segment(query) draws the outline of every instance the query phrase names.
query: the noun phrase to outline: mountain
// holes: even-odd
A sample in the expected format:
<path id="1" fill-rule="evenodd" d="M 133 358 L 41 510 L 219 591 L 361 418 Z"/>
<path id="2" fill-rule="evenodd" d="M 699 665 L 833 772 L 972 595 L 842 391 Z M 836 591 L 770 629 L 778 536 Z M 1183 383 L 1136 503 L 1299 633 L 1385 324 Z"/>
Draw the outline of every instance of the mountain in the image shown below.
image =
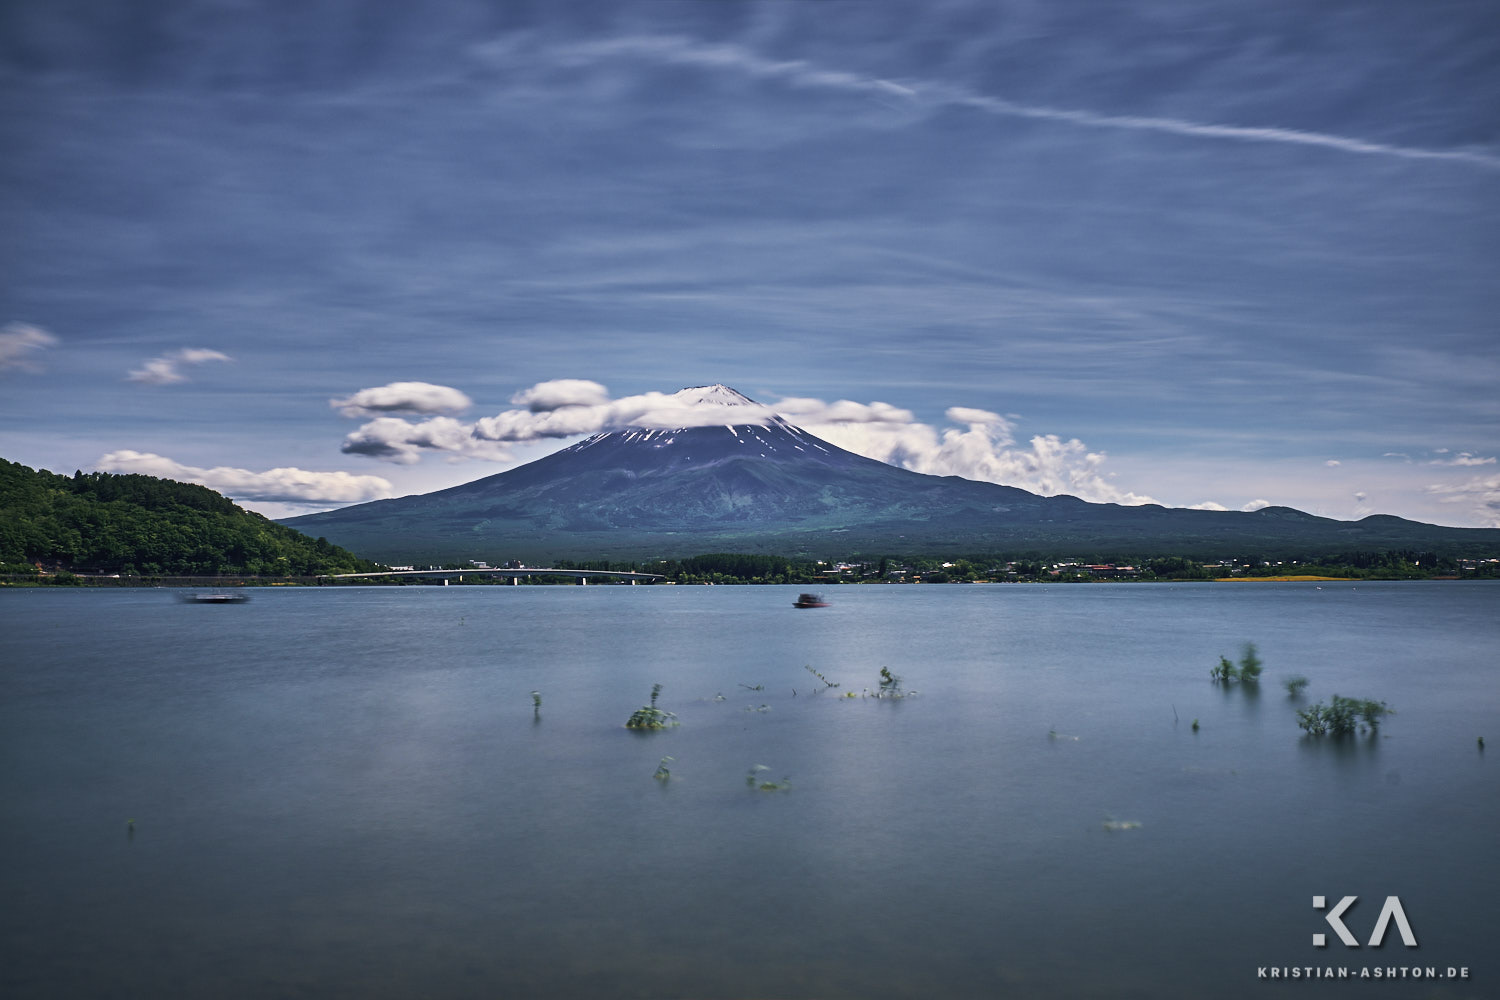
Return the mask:
<path id="1" fill-rule="evenodd" d="M 1088 503 L 1069 496 L 1042 497 L 1014 487 L 911 472 L 843 450 L 802 430 L 726 386 L 686 388 L 670 398 L 688 426 L 665 428 L 634 427 L 600 433 L 529 464 L 450 489 L 287 519 L 284 523 L 385 562 L 421 562 L 674 557 L 717 551 L 812 555 L 1009 552 L 1229 555 L 1257 553 L 1295 555 L 1382 549 L 1413 549 L 1453 554 L 1500 553 L 1500 529 L 1448 529 L 1383 515 L 1345 523 L 1278 506 L 1250 513 Z"/>

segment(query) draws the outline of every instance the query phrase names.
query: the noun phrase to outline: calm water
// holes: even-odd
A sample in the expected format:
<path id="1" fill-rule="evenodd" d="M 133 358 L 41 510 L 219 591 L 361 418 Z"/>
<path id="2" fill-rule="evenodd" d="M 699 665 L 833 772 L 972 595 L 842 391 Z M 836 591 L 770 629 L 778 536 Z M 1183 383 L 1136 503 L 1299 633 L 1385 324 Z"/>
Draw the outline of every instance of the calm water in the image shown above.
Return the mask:
<path id="1" fill-rule="evenodd" d="M 833 608 L 794 612 L 789 588 L 485 587 L 262 590 L 245 606 L 186 606 L 167 590 L 0 592 L 0 992 L 9 997 L 1284 997 L 1459 997 L 1500 995 L 1500 961 L 1493 959 L 1500 819 L 1500 585 L 1322 584 L 850 587 L 832 590 Z M 1310 676 L 1309 702 L 1337 693 L 1385 700 L 1398 711 L 1377 738 L 1338 743 L 1303 739 L 1280 677 Z M 1399 895 L 1421 947 L 1343 948 L 1310 902 L 1313 895 L 1362 897 L 1345 921 L 1363 942 L 1386 895 Z M 1260 982 L 1258 966 L 1470 966 L 1469 982 Z M 1261 692 L 1215 688 L 1207 671 L 1253 639 L 1267 666 Z M 621 728 L 656 681 L 680 728 L 648 735 Z M 897 702 L 839 695 L 875 687 L 886 664 L 920 694 Z M 791 790 L 756 792 L 743 779 L 759 763 Z M 662 756 L 675 756 L 669 783 L 651 779 Z M 843 687 L 822 692 L 807 663 Z"/>

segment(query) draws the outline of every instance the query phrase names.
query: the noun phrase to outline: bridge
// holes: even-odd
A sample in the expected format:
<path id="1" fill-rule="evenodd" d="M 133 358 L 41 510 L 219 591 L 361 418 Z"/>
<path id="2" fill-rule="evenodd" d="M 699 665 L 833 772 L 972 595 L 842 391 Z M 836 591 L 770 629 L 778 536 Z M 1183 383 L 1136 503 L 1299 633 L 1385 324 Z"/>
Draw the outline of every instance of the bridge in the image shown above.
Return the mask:
<path id="1" fill-rule="evenodd" d="M 393 570 L 362 573 L 328 574 L 318 576 L 318 580 L 338 580 L 397 577 L 425 577 L 442 578 L 446 586 L 448 578 L 466 575 L 479 575 L 509 577 L 512 585 L 518 584 L 520 577 L 541 576 L 567 576 L 575 578 L 579 585 L 587 585 L 589 578 L 628 579 L 632 586 L 643 580 L 649 582 L 665 579 L 665 575 L 628 571 L 619 571 L 525 567 L 514 568 L 494 567 L 478 567 L 465 569 Z"/>

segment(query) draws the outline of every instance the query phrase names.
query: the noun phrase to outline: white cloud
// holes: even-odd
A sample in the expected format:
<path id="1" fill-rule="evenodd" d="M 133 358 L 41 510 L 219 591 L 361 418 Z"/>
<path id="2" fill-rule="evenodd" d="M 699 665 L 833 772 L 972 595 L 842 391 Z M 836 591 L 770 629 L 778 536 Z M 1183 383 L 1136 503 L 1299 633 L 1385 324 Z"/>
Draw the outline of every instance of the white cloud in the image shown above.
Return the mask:
<path id="1" fill-rule="evenodd" d="M 1089 451 L 1081 441 L 1052 435 L 1034 435 L 1026 448 L 1015 447 L 1013 423 L 996 413 L 968 407 L 951 407 L 944 413 L 948 422 L 964 426 L 939 428 L 916 421 L 910 412 L 881 402 L 862 404 L 844 400 L 829 404 L 813 399 L 798 398 L 780 401 L 775 408 L 794 423 L 836 445 L 862 455 L 925 474 L 963 478 L 1013 486 L 1046 496 L 1068 494 L 1090 501 L 1138 505 L 1158 502 L 1150 497 L 1119 489 L 1100 471 L 1106 454 Z"/>
<path id="2" fill-rule="evenodd" d="M 510 410 L 475 422 L 474 435 L 480 439 L 498 442 L 520 442 L 548 438 L 564 438 L 632 427 L 660 429 L 767 422 L 775 416 L 773 409 L 759 404 L 734 401 L 725 396 L 683 395 L 652 392 L 610 400 L 604 386 L 583 380 L 556 380 L 539 384 L 512 397 L 512 402 L 526 404 L 526 410 Z"/>
<path id="3" fill-rule="evenodd" d="M 1335 468 L 1339 467 L 1342 463 L 1338 460 L 1328 460 L 1323 464 L 1330 468 Z"/>
<path id="4" fill-rule="evenodd" d="M 510 402 L 515 405 L 525 407 L 532 412 L 547 412 L 570 406 L 594 406 L 607 404 L 609 400 L 608 390 L 601 383 L 582 379 L 558 379 L 539 383 L 512 396 Z"/>
<path id="5" fill-rule="evenodd" d="M 382 417 L 365 424 L 347 436 L 341 448 L 342 453 L 360 455 L 398 464 L 416 464 L 426 452 L 445 453 L 452 462 L 470 458 L 491 461 L 509 461 L 514 457 L 503 445 L 474 437 L 473 426 L 448 417 L 436 417 L 417 423 L 394 417 Z"/>
<path id="6" fill-rule="evenodd" d="M 60 343 L 58 338 L 41 328 L 26 323 L 10 322 L 0 329 L 0 371 L 13 370 L 35 373 L 41 370 L 41 366 L 34 360 L 37 354 Z"/>
<path id="7" fill-rule="evenodd" d="M 1500 527 L 1500 474 L 1483 477 L 1475 477 L 1463 483 L 1451 484 L 1435 484 L 1427 487 L 1426 492 L 1437 497 L 1441 503 L 1450 504 L 1467 503 L 1479 521 L 1487 527 Z"/>
<path id="8" fill-rule="evenodd" d="M 141 474 L 204 485 L 234 499 L 307 503 L 354 503 L 390 496 L 392 484 L 381 477 L 340 472 L 318 472 L 289 467 L 272 469 L 262 472 L 230 467 L 201 468 L 184 465 L 164 456 L 122 449 L 105 455 L 95 464 L 104 472 Z"/>
<path id="9" fill-rule="evenodd" d="M 183 365 L 199 365 L 210 362 L 233 362 L 233 358 L 219 351 L 201 348 L 183 348 L 148 360 L 139 368 L 129 372 L 126 380 L 145 384 L 162 385 L 187 381 L 187 376 L 180 371 Z"/>
<path id="10" fill-rule="evenodd" d="M 1264 499 L 1256 499 L 1245 504 L 1240 509 L 1246 512 L 1252 512 L 1272 506 L 1271 502 Z"/>
<path id="11" fill-rule="evenodd" d="M 472 406 L 472 400 L 464 393 L 454 388 L 423 382 L 392 382 L 384 386 L 362 389 L 343 399 L 331 399 L 329 404 L 348 417 L 376 417 L 394 413 L 425 414 L 462 412 Z"/>
<path id="12" fill-rule="evenodd" d="M 1226 511 L 1229 509 L 1223 505 L 1210 501 L 1206 501 L 1191 505 L 1187 509 L 1195 510 Z"/>

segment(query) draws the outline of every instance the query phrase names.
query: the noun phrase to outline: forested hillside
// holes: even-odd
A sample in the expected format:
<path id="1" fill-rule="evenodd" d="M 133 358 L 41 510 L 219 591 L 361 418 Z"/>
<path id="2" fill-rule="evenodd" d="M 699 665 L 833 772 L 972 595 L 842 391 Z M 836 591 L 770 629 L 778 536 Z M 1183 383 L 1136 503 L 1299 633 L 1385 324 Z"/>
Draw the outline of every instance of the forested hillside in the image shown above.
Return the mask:
<path id="1" fill-rule="evenodd" d="M 147 476 L 80 472 L 69 478 L 0 459 L 0 572 L 24 572 L 41 566 L 76 571 L 152 575 L 208 575 L 233 574 L 299 576 L 373 569 L 374 564 L 320 538 L 314 539 L 235 505 L 232 501 L 205 487 Z"/>

